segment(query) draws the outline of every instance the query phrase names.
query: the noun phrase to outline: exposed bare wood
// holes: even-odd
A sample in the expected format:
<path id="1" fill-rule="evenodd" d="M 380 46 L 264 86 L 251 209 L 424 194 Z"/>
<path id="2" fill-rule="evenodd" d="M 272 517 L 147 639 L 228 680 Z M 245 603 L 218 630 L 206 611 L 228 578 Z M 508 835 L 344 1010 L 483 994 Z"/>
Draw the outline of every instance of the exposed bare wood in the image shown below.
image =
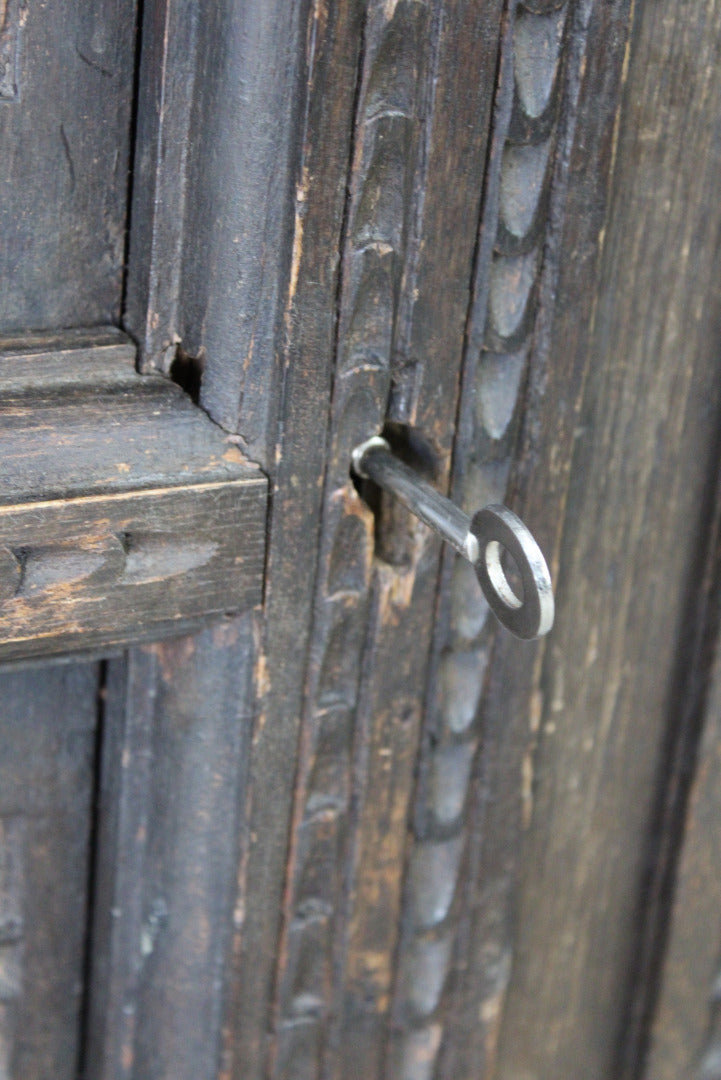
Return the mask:
<path id="1" fill-rule="evenodd" d="M 172 382 L 160 376 L 137 376 L 127 341 L 118 332 L 72 332 L 65 341 L 51 334 L 51 347 L 42 348 L 42 338 L 0 342 L 0 452 L 5 470 L 0 498 L 0 659 L 7 660 L 93 649 L 180 632 L 204 617 L 245 610 L 261 601 L 264 557 L 266 480 Z"/>

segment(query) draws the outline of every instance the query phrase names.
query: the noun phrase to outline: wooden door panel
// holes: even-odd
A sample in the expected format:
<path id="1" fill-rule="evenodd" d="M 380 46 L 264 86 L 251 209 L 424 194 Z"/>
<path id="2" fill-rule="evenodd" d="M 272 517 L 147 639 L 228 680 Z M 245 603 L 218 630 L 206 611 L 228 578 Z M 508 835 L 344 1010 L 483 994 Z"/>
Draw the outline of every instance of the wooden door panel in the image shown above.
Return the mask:
<path id="1" fill-rule="evenodd" d="M 262 606 L 167 643 L 137 646 L 103 666 L 71 665 L 3 674 L 8 757 L 0 765 L 0 1064 L 10 1076 L 75 1075 L 76 1059 L 88 1080 L 295 1080 L 633 1077 L 654 1075 L 716 1048 L 702 1040 L 703 983 L 716 967 L 715 953 L 689 990 L 685 955 L 702 951 L 699 919 L 711 917 L 694 879 L 715 862 L 705 833 L 713 819 L 714 719 L 702 709 L 716 626 L 715 454 L 721 395 L 717 373 L 717 145 L 718 19 L 714 7 L 591 0 L 221 0 L 205 9 L 187 0 L 144 3 L 135 73 L 132 4 L 34 8 L 0 0 L 0 87 L 7 245 L 0 252 L 0 330 L 120 321 L 138 342 L 141 367 L 175 375 L 224 430 L 214 436 L 261 463 L 271 490 Z M 470 570 L 388 500 L 349 476 L 352 446 L 381 431 L 465 509 L 507 498 L 539 536 L 559 585 L 558 628 L 544 645 L 522 645 L 495 631 Z M 688 789 L 692 794 L 658 1015 L 653 1017 Z M 132 211 L 124 266 L 130 110 L 135 109 Z M 89 836 L 96 840 L 92 897 L 87 889 Z M 704 721 L 698 777 L 690 779 Z"/>
<path id="2" fill-rule="evenodd" d="M 84 1001 L 84 973 L 90 877 L 91 808 L 93 804 L 99 669 L 96 664 L 76 664 L 0 676 L 0 1075 L 40 1080 L 51 1075 L 68 1080 L 77 1077 Z"/>
<path id="3" fill-rule="evenodd" d="M 569 6 L 556 77 L 556 114 L 549 135 L 554 145 L 546 195 L 539 203 L 544 234 L 533 239 L 542 249 L 532 321 L 528 334 L 527 376 L 516 403 L 518 428 L 500 439 L 461 434 L 460 462 L 493 482 L 494 470 L 509 470 L 507 499 L 535 528 L 557 580 L 572 453 L 578 435 L 580 406 L 589 362 L 587 334 L 593 311 L 598 256 L 607 204 L 628 14 L 625 4 Z M 494 1076 L 499 1036 L 518 935 L 517 883 L 524 866 L 523 836 L 532 818 L 537 777 L 534 766 L 540 711 L 548 690 L 541 680 L 541 656 L 553 656 L 553 635 L 535 651 L 488 626 L 483 681 L 472 681 L 463 648 L 438 684 L 432 709 L 460 714 L 479 746 L 465 807 L 466 855 L 456 916 L 454 959 L 439 1010 L 443 1031 L 437 1077 Z M 492 340 L 478 362 L 477 389 L 483 430 L 494 415 L 493 382 L 484 376 L 484 363 L 494 352 Z M 505 78 L 512 80 L 516 39 L 509 29 L 498 92 Z M 498 212 L 488 207 L 486 244 L 491 244 L 497 230 Z M 518 138 L 508 120 L 499 133 L 512 151 Z M 502 169 L 502 145 L 495 170 L 501 185 L 514 178 Z M 450 638 L 448 624 L 440 623 L 437 648 L 443 649 Z M 524 4 L 517 11 L 532 32 L 534 14 Z M 462 625 L 462 592 L 449 613 Z M 544 49 L 536 50 L 543 69 Z M 533 992 L 542 995 L 545 982 Z M 534 128 L 526 124 L 526 139 Z"/>
<path id="4" fill-rule="evenodd" d="M 675 800 L 666 800 L 664 810 L 676 810 L 673 835 L 680 833 L 680 855 L 674 844 L 667 844 L 653 891 L 657 906 L 678 859 L 672 909 L 662 911 L 664 922 L 648 919 L 647 941 L 652 945 L 644 962 L 652 971 L 652 982 L 636 1009 L 636 1036 L 644 1058 L 643 1077 L 664 1080 L 681 1076 L 713 1077 L 717 1075 L 721 1040 L 718 993 L 721 950 L 721 921 L 718 916 L 721 882 L 721 852 L 719 843 L 721 731 L 721 700 L 719 696 L 719 651 L 717 639 L 706 700 L 704 680 L 698 677 L 697 692 L 687 695 L 682 737 L 676 756 L 678 766 L 673 772 Z M 697 678 L 707 661 L 718 617 L 715 600 L 710 597 L 709 618 L 695 644 Z M 687 814 L 681 832 L 677 801 L 688 800 Z M 718 531 L 710 560 L 715 576 L 718 572 Z M 696 768 L 692 779 L 690 762 L 696 753 Z M 721 498 L 716 497 L 717 527 Z"/>
<path id="5" fill-rule="evenodd" d="M 130 3 L 28 5 L 11 1 L 0 4 L 0 120 L 2 197 L 0 204 L 0 325 L 2 332 L 105 323 L 120 318 L 133 74 L 134 5 Z M 85 663 L 0 673 L 1 733 L 0 792 L 3 820 L 2 1031 L 0 1073 L 16 1078 L 76 1077 L 82 1050 L 82 1011 L 85 979 L 96 736 L 101 674 L 99 665 Z"/>
<path id="6" fill-rule="evenodd" d="M 2 198 L 0 202 L 0 328 L 5 332 L 117 321 L 120 313 L 133 76 L 134 3 L 28 5 L 12 1 L 0 4 L 0 110 Z M 16 1077 L 77 1077 L 80 1058 L 90 874 L 96 731 L 100 685 L 100 666 L 83 662 L 0 674 L 1 721 L 0 802 L 2 810 L 3 977 L 1 1075 Z"/>
<path id="7" fill-rule="evenodd" d="M 3 146 L 0 169 L 3 194 L 0 206 L 0 277 L 0 332 L 116 323 L 120 314 L 125 235 L 132 98 L 135 0 L 82 3 L 70 0 L 40 6 L 5 0 L 0 5 L 0 62 L 4 76 L 0 83 L 0 136 Z"/>
<path id="8" fill-rule="evenodd" d="M 253 697 L 252 678 L 256 631 L 252 614 L 227 620 L 222 596 L 216 625 L 194 637 L 129 653 L 104 665 L 37 667 L 3 677 L 9 711 L 25 723 L 28 740 L 73 724 L 78 713 L 91 717 L 90 747 L 103 743 L 99 761 L 83 759 L 84 775 L 68 779 L 69 811 L 56 791 L 63 777 L 56 760 L 42 760 L 58 777 L 48 785 L 46 817 L 57 818 L 52 845 L 39 825 L 28 832 L 32 848 L 26 876 L 32 886 L 32 935 L 26 932 L 26 972 L 17 973 L 16 909 L 23 880 L 7 858 L 7 1009 L 3 1004 L 3 1050 L 9 1076 L 194 1077 L 214 1075 L 221 1051 L 223 1011 L 240 848 L 240 811 Z M 0 261 L 7 325 L 23 332 L 119 321 L 124 298 L 126 208 L 134 67 L 134 6 L 75 4 L 21 15 L 16 4 L 1 8 L 0 27 L 17 29 L 19 93 L 5 106 L 3 207 L 11 266 Z M 40 393 L 49 411 L 38 436 L 49 455 L 45 478 L 70 464 L 44 444 L 55 417 L 61 446 L 71 435 L 61 405 L 76 402 L 82 375 L 64 368 L 69 386 L 51 379 Z M 97 394 L 85 415 L 87 440 L 75 463 L 81 489 L 103 456 L 92 451 L 119 419 L 112 402 Z M 187 473 L 196 441 L 181 423 L 167 440 L 157 428 L 175 483 Z M 16 790 L 5 781 L 14 771 L 20 781 L 25 746 L 4 743 L 2 794 Z M 240 451 L 216 428 L 211 459 L 240 460 Z M 14 856 L 23 836 L 18 810 L 9 809 L 8 843 Z M 33 376 L 23 382 L 5 355 L 5 369 L 16 393 L 33 386 Z M 26 776 L 26 790 L 41 799 L 44 775 Z M 24 502 L 41 494 L 43 476 L 19 493 Z M 170 385 L 192 426 L 193 405 Z M 140 417 L 152 451 L 151 408 Z M 159 456 L 144 457 L 141 472 L 158 468 Z M 255 591 L 241 606 L 254 602 L 260 594 L 261 555 Z M 41 910 L 47 897 L 56 897 L 59 912 Z"/>
<path id="9" fill-rule="evenodd" d="M 717 137 L 710 122 L 718 92 L 718 17 L 712 34 L 700 9 L 690 22 L 673 6 L 643 6 L 635 11 L 615 142 L 611 192 L 594 289 L 586 387 L 575 440 L 559 561 L 557 626 L 547 648 L 539 686 L 542 693 L 533 750 L 528 830 L 519 851 L 520 884 L 509 991 L 502 1022 L 496 1076 L 638 1076 L 660 942 L 652 925 L 664 921 L 670 883 L 664 867 L 682 808 L 674 792 L 676 771 L 688 768 L 686 701 L 703 675 L 691 667 L 711 580 L 705 568 L 715 512 L 719 410 L 717 280 L 719 167 Z"/>
<path id="10" fill-rule="evenodd" d="M 99 819 L 86 1072 L 87 1079 L 187 1080 L 215 1076 L 222 1053 L 224 1011 L 233 929 L 239 918 L 236 895 L 252 714 L 255 619 L 252 614 L 222 621 L 195 636 L 135 649 L 109 663 L 99 799 Z"/>

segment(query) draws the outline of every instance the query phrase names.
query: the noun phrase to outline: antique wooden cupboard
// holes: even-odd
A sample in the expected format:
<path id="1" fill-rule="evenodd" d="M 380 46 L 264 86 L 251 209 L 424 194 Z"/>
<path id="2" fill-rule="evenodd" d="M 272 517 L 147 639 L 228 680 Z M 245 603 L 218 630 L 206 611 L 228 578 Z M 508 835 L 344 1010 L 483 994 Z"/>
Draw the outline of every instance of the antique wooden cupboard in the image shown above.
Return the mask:
<path id="1" fill-rule="evenodd" d="M 718 656 L 721 180 L 721 7 L 712 0 L 329 0 L 0 0 L 0 447 L 0 1077 L 15 1080 L 381 1080 L 661 1080 L 720 1077 L 721 687 Z M 525 516 L 548 555 L 557 589 L 557 626 L 540 644 L 519 643 L 495 627 L 468 568 L 384 496 L 357 490 L 348 470 L 352 446 L 382 430 L 412 464 L 467 509 L 503 499 Z"/>

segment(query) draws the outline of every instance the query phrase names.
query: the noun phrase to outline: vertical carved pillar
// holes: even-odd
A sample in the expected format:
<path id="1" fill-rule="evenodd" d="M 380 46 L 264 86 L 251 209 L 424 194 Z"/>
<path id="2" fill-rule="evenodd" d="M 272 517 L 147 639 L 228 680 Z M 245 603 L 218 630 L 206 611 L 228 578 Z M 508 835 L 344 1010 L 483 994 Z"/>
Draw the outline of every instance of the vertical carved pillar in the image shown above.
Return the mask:
<path id="1" fill-rule="evenodd" d="M 509 4 L 501 48 L 492 142 L 486 177 L 476 276 L 470 311 L 454 481 L 455 498 L 469 513 L 488 502 L 505 502 L 529 360 L 548 220 L 547 215 L 562 86 L 562 53 L 570 4 L 556 0 Z M 428 723 L 430 736 L 424 744 L 405 894 L 404 929 L 399 957 L 389 1075 L 400 1080 L 427 1080 L 436 1075 L 454 959 L 462 964 L 458 940 L 463 870 L 468 871 L 469 806 L 482 738 L 482 696 L 495 628 L 471 565 L 458 557 L 447 560 L 448 600 L 442 601 Z M 477 973 L 483 1004 L 478 1022 L 486 1029 L 490 1055 L 510 964 L 501 946 Z"/>
<path id="2" fill-rule="evenodd" d="M 391 385 L 394 335 L 415 208 L 412 193 L 422 135 L 419 113 L 424 91 L 429 48 L 429 4 L 407 0 L 391 5 L 373 0 L 367 8 L 356 116 L 356 135 L 350 179 L 339 310 L 337 352 L 323 508 L 321 551 L 314 609 L 308 685 L 302 728 L 277 998 L 278 1031 L 274 1078 L 320 1076 L 337 989 L 336 970 L 339 924 L 346 899 L 349 815 L 354 784 L 354 747 L 357 737 L 359 693 L 370 610 L 377 586 L 373 568 L 373 518 L 351 484 L 349 469 L 352 447 L 383 427 Z"/>

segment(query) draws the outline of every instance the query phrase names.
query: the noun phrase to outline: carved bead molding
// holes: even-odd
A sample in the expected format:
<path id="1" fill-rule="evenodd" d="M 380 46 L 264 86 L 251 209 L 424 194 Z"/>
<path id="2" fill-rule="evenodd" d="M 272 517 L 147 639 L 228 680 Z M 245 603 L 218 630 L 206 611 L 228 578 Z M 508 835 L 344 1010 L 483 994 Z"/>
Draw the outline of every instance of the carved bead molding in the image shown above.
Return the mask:
<path id="1" fill-rule="evenodd" d="M 561 109 L 563 50 L 571 4 L 554 0 L 529 0 L 511 5 L 508 27 L 502 46 L 492 146 L 486 181 L 478 266 L 465 365 L 472 378 L 466 384 L 461 408 L 467 429 L 456 466 L 457 500 L 468 509 L 492 502 L 503 502 L 510 472 L 515 437 L 533 330 L 547 219 L 558 115 Z M 481 737 L 480 705 L 494 627 L 471 565 L 456 557 L 445 627 L 439 631 L 436 700 L 428 719 L 432 735 L 424 745 L 405 895 L 404 931 L 400 948 L 388 1075 L 396 1080 L 431 1080 L 437 1073 L 453 958 L 458 945 L 461 871 L 467 846 L 466 810 Z M 492 1031 L 510 968 L 509 957 L 500 950 L 477 975 L 487 989 L 487 1014 L 479 1018 Z"/>
<path id="2" fill-rule="evenodd" d="M 354 751 L 362 663 L 373 588 L 379 583 L 373 572 L 373 518 L 349 481 L 351 449 L 383 426 L 393 377 L 394 329 L 408 268 L 406 255 L 416 216 L 413 193 L 422 155 L 423 129 L 418 120 L 428 79 L 430 4 L 409 0 L 372 0 L 367 8 L 342 265 L 336 372 L 331 408 L 331 430 L 322 514 L 322 535 L 305 709 L 303 716 L 277 992 L 277 1041 L 272 1076 L 296 1080 L 320 1075 L 336 998 L 335 953 L 338 946 L 338 921 L 344 906 Z"/>

